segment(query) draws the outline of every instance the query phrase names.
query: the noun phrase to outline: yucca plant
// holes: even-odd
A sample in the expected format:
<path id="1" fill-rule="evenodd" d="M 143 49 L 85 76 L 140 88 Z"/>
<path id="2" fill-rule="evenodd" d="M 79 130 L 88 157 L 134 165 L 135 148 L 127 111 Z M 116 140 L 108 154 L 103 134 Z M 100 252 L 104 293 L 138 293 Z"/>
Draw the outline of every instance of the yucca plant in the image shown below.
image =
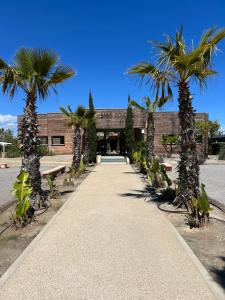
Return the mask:
<path id="1" fill-rule="evenodd" d="M 172 184 L 172 182 L 168 176 L 166 172 L 165 167 L 161 164 L 160 163 L 158 158 L 156 157 L 155 156 L 150 167 L 147 172 L 147 179 L 153 187 L 158 188 L 165 187 L 167 184 L 167 186 L 171 186 Z"/>
<path id="2" fill-rule="evenodd" d="M 45 100 L 51 91 L 56 91 L 54 87 L 74 75 L 74 71 L 69 67 L 58 64 L 59 56 L 52 51 L 44 49 L 38 49 L 22 48 L 17 51 L 12 63 L 9 65 L 0 58 L 0 84 L 2 88 L 2 92 L 8 94 L 11 99 L 16 95 L 17 90 L 21 90 L 25 95 L 25 103 L 24 112 L 19 125 L 19 133 L 18 137 L 21 151 L 22 161 L 21 169 L 24 171 L 29 173 L 29 180 L 32 187 L 32 197 L 34 204 L 43 205 L 45 201 L 44 193 L 41 188 L 40 157 L 38 150 L 39 145 L 37 115 L 36 111 L 38 98 Z"/>
<path id="3" fill-rule="evenodd" d="M 15 182 L 13 186 L 12 192 L 13 196 L 17 199 L 17 204 L 16 208 L 15 213 L 12 213 L 11 219 L 13 219 L 14 224 L 19 223 L 23 226 L 24 226 L 33 219 L 34 211 L 31 206 L 31 202 L 32 188 L 29 182 L 29 173 L 24 171 L 21 171 L 19 175 L 17 177 Z"/>
<path id="4" fill-rule="evenodd" d="M 200 191 L 198 198 L 193 198 L 190 200 L 189 209 L 188 222 L 191 227 L 197 227 L 202 226 L 207 222 L 209 221 L 209 214 L 212 209 L 210 206 L 210 205 L 207 194 L 205 190 L 205 186 L 202 182 L 201 184 Z M 198 219 L 195 218 L 196 214 L 198 215 Z"/>
<path id="5" fill-rule="evenodd" d="M 50 198 L 58 198 L 59 194 L 58 188 L 55 182 L 55 177 L 51 175 L 50 174 L 47 178 L 47 180 L 49 188 L 50 193 L 48 194 L 50 194 Z"/>

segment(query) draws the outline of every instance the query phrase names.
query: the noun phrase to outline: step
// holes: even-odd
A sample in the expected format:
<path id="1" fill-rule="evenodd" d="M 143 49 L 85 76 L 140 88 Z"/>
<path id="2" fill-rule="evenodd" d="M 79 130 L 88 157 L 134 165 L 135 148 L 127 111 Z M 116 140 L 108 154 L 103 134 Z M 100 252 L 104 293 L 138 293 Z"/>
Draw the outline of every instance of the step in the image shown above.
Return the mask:
<path id="1" fill-rule="evenodd" d="M 126 158 L 122 156 L 102 156 L 101 159 L 101 163 L 122 163 L 126 164 Z"/>

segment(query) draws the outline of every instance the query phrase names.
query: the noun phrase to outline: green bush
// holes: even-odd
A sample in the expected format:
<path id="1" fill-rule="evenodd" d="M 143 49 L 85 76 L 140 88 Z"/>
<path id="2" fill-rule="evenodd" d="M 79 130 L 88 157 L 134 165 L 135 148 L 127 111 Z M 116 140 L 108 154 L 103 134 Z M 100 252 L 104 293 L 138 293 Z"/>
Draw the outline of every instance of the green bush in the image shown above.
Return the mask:
<path id="1" fill-rule="evenodd" d="M 147 172 L 147 179 L 153 187 L 158 188 L 165 187 L 167 184 L 167 186 L 171 186 L 172 184 L 172 182 L 168 176 L 166 172 L 165 168 L 161 163 L 160 165 L 159 159 L 155 157 L 153 160 L 151 165 Z"/>
<path id="2" fill-rule="evenodd" d="M 48 149 L 48 147 L 44 145 L 40 145 L 38 148 L 39 155 L 42 157 L 45 156 L 53 156 L 54 154 L 54 152 Z"/>
<path id="3" fill-rule="evenodd" d="M 21 155 L 21 153 L 17 140 L 14 140 L 12 144 L 13 145 L 10 145 L 6 146 L 6 157 L 9 158 L 13 158 L 20 157 Z"/>
<path id="4" fill-rule="evenodd" d="M 176 135 L 162 135 L 162 137 L 160 141 L 160 143 L 164 148 L 167 154 L 167 157 L 171 157 L 171 154 L 172 156 L 174 150 L 178 143 L 178 136 Z"/>

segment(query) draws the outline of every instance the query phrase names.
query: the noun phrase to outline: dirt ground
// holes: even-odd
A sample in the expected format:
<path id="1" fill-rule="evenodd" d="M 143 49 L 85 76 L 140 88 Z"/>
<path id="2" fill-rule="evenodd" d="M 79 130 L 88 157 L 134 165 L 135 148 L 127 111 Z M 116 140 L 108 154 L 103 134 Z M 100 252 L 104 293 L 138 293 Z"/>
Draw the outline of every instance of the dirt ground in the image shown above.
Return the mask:
<path id="1" fill-rule="evenodd" d="M 210 274 L 225 290 L 225 220 L 225 214 L 217 208 L 212 206 L 212 218 L 208 224 L 203 228 L 196 228 L 190 229 L 186 222 L 186 218 L 184 214 L 170 213 L 165 213 L 167 217 L 176 228 Z M 173 206 L 166 204 L 161 207 L 172 211 L 174 208 Z"/>
<path id="2" fill-rule="evenodd" d="M 0 214 L 0 277 L 16 259 L 23 251 L 35 237 L 56 213 L 60 208 L 67 200 L 71 194 L 76 188 L 88 175 L 94 167 L 90 167 L 84 174 L 75 180 L 75 186 L 62 186 L 64 175 L 59 176 L 56 181 L 60 195 L 57 199 L 50 199 L 51 205 L 46 211 L 42 211 L 38 212 L 35 221 L 24 228 L 16 230 L 14 227 L 4 228 L 8 227 L 10 212 L 15 209 L 15 203 L 2 212 Z M 48 188 L 47 187 L 45 179 L 44 181 L 44 187 Z"/>

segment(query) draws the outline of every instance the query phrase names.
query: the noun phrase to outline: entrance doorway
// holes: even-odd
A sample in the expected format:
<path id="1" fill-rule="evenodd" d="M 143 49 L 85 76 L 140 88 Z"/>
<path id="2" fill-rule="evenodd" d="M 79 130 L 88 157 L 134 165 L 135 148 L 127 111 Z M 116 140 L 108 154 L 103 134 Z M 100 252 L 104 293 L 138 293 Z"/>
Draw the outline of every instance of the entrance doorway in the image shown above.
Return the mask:
<path id="1" fill-rule="evenodd" d="M 98 132 L 97 133 L 97 152 L 102 155 L 124 155 L 125 153 L 125 146 L 124 135 L 123 131 L 100 131 Z"/>

